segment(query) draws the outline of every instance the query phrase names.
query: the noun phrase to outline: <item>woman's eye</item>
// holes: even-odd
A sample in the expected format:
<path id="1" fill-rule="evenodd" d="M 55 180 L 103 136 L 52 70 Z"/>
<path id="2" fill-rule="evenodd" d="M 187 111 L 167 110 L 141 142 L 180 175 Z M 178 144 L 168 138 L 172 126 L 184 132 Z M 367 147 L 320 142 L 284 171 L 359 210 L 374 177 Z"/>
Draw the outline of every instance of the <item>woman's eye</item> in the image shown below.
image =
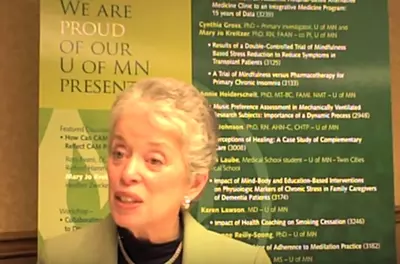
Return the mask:
<path id="1" fill-rule="evenodd" d="M 152 165 L 161 165 L 164 163 L 162 161 L 156 158 L 150 158 L 149 161 Z"/>
<path id="2" fill-rule="evenodd" d="M 117 151 L 113 151 L 112 154 L 113 158 L 116 159 L 122 159 L 124 157 L 124 153 L 122 151 L 116 150 Z"/>
<path id="3" fill-rule="evenodd" d="M 154 157 L 148 157 L 146 160 L 147 163 L 151 166 L 155 167 L 159 167 L 163 165 L 165 164 L 163 163 L 165 163 L 163 158 L 156 156 L 152 156 Z"/>

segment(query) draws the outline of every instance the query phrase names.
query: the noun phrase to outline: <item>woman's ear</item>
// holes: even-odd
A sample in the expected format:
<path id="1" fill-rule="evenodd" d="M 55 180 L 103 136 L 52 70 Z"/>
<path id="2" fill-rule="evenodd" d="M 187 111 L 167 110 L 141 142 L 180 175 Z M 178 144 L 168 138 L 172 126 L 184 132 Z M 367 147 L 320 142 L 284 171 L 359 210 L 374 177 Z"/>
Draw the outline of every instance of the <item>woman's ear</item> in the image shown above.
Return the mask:
<path id="1" fill-rule="evenodd" d="M 196 200 L 196 198 L 200 196 L 204 189 L 206 184 L 207 184 L 209 178 L 209 174 L 207 173 L 203 174 L 196 174 L 191 177 L 193 177 L 191 183 L 190 182 L 190 187 L 187 195 L 192 201 L 195 200 Z"/>

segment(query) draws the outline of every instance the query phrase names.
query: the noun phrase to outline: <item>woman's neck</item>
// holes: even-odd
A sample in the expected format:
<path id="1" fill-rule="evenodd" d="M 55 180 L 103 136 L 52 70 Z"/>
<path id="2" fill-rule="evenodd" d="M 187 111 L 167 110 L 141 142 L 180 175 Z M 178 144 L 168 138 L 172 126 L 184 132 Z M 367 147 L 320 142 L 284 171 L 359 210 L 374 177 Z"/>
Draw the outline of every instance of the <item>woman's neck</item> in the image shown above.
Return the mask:
<path id="1" fill-rule="evenodd" d="M 141 229 L 136 229 L 138 228 L 133 229 L 127 228 L 136 238 L 140 240 L 144 240 L 154 244 L 160 244 L 169 242 L 179 239 L 181 230 L 180 224 L 180 220 L 179 216 L 170 221 L 164 221 L 158 224 L 153 223 Z"/>

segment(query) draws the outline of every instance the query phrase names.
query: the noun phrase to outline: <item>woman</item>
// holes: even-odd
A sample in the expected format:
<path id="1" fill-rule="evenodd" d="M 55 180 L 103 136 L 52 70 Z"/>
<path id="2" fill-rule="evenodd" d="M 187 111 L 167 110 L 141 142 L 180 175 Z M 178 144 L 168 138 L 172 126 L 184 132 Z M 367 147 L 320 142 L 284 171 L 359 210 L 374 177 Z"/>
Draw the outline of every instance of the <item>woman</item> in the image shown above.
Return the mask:
<path id="1" fill-rule="evenodd" d="M 223 263 L 236 264 L 244 264 L 248 263 L 267 264 L 271 263 L 264 249 L 260 247 L 254 247 L 207 230 L 193 218 L 187 210 L 191 202 L 199 196 L 208 181 L 209 172 L 212 168 L 216 159 L 217 133 L 217 122 L 213 111 L 199 91 L 192 86 L 170 78 L 153 78 L 140 81 L 119 95 L 111 110 L 111 121 L 107 170 L 109 179 L 109 200 L 111 215 L 104 220 L 75 232 L 66 234 L 48 241 L 40 255 L 39 263 L 52 264 L 102 264 L 126 263 L 171 264 L 219 264 Z"/>

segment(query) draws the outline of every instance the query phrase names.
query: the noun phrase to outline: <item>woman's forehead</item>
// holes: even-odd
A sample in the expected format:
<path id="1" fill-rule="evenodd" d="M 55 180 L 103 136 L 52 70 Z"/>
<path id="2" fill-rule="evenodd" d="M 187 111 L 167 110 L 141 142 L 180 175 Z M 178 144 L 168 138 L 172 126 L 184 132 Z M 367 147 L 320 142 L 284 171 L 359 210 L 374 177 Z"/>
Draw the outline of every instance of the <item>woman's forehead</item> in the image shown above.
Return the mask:
<path id="1" fill-rule="evenodd" d="M 118 120 L 114 129 L 114 133 L 112 133 L 112 141 L 118 141 L 131 146 L 138 146 L 138 145 L 151 147 L 158 148 L 181 148 L 182 143 L 178 134 L 173 131 L 164 129 L 162 127 L 154 125 L 150 122 L 145 120 L 134 122 L 130 121 L 130 119 L 122 119 L 124 118 Z"/>

